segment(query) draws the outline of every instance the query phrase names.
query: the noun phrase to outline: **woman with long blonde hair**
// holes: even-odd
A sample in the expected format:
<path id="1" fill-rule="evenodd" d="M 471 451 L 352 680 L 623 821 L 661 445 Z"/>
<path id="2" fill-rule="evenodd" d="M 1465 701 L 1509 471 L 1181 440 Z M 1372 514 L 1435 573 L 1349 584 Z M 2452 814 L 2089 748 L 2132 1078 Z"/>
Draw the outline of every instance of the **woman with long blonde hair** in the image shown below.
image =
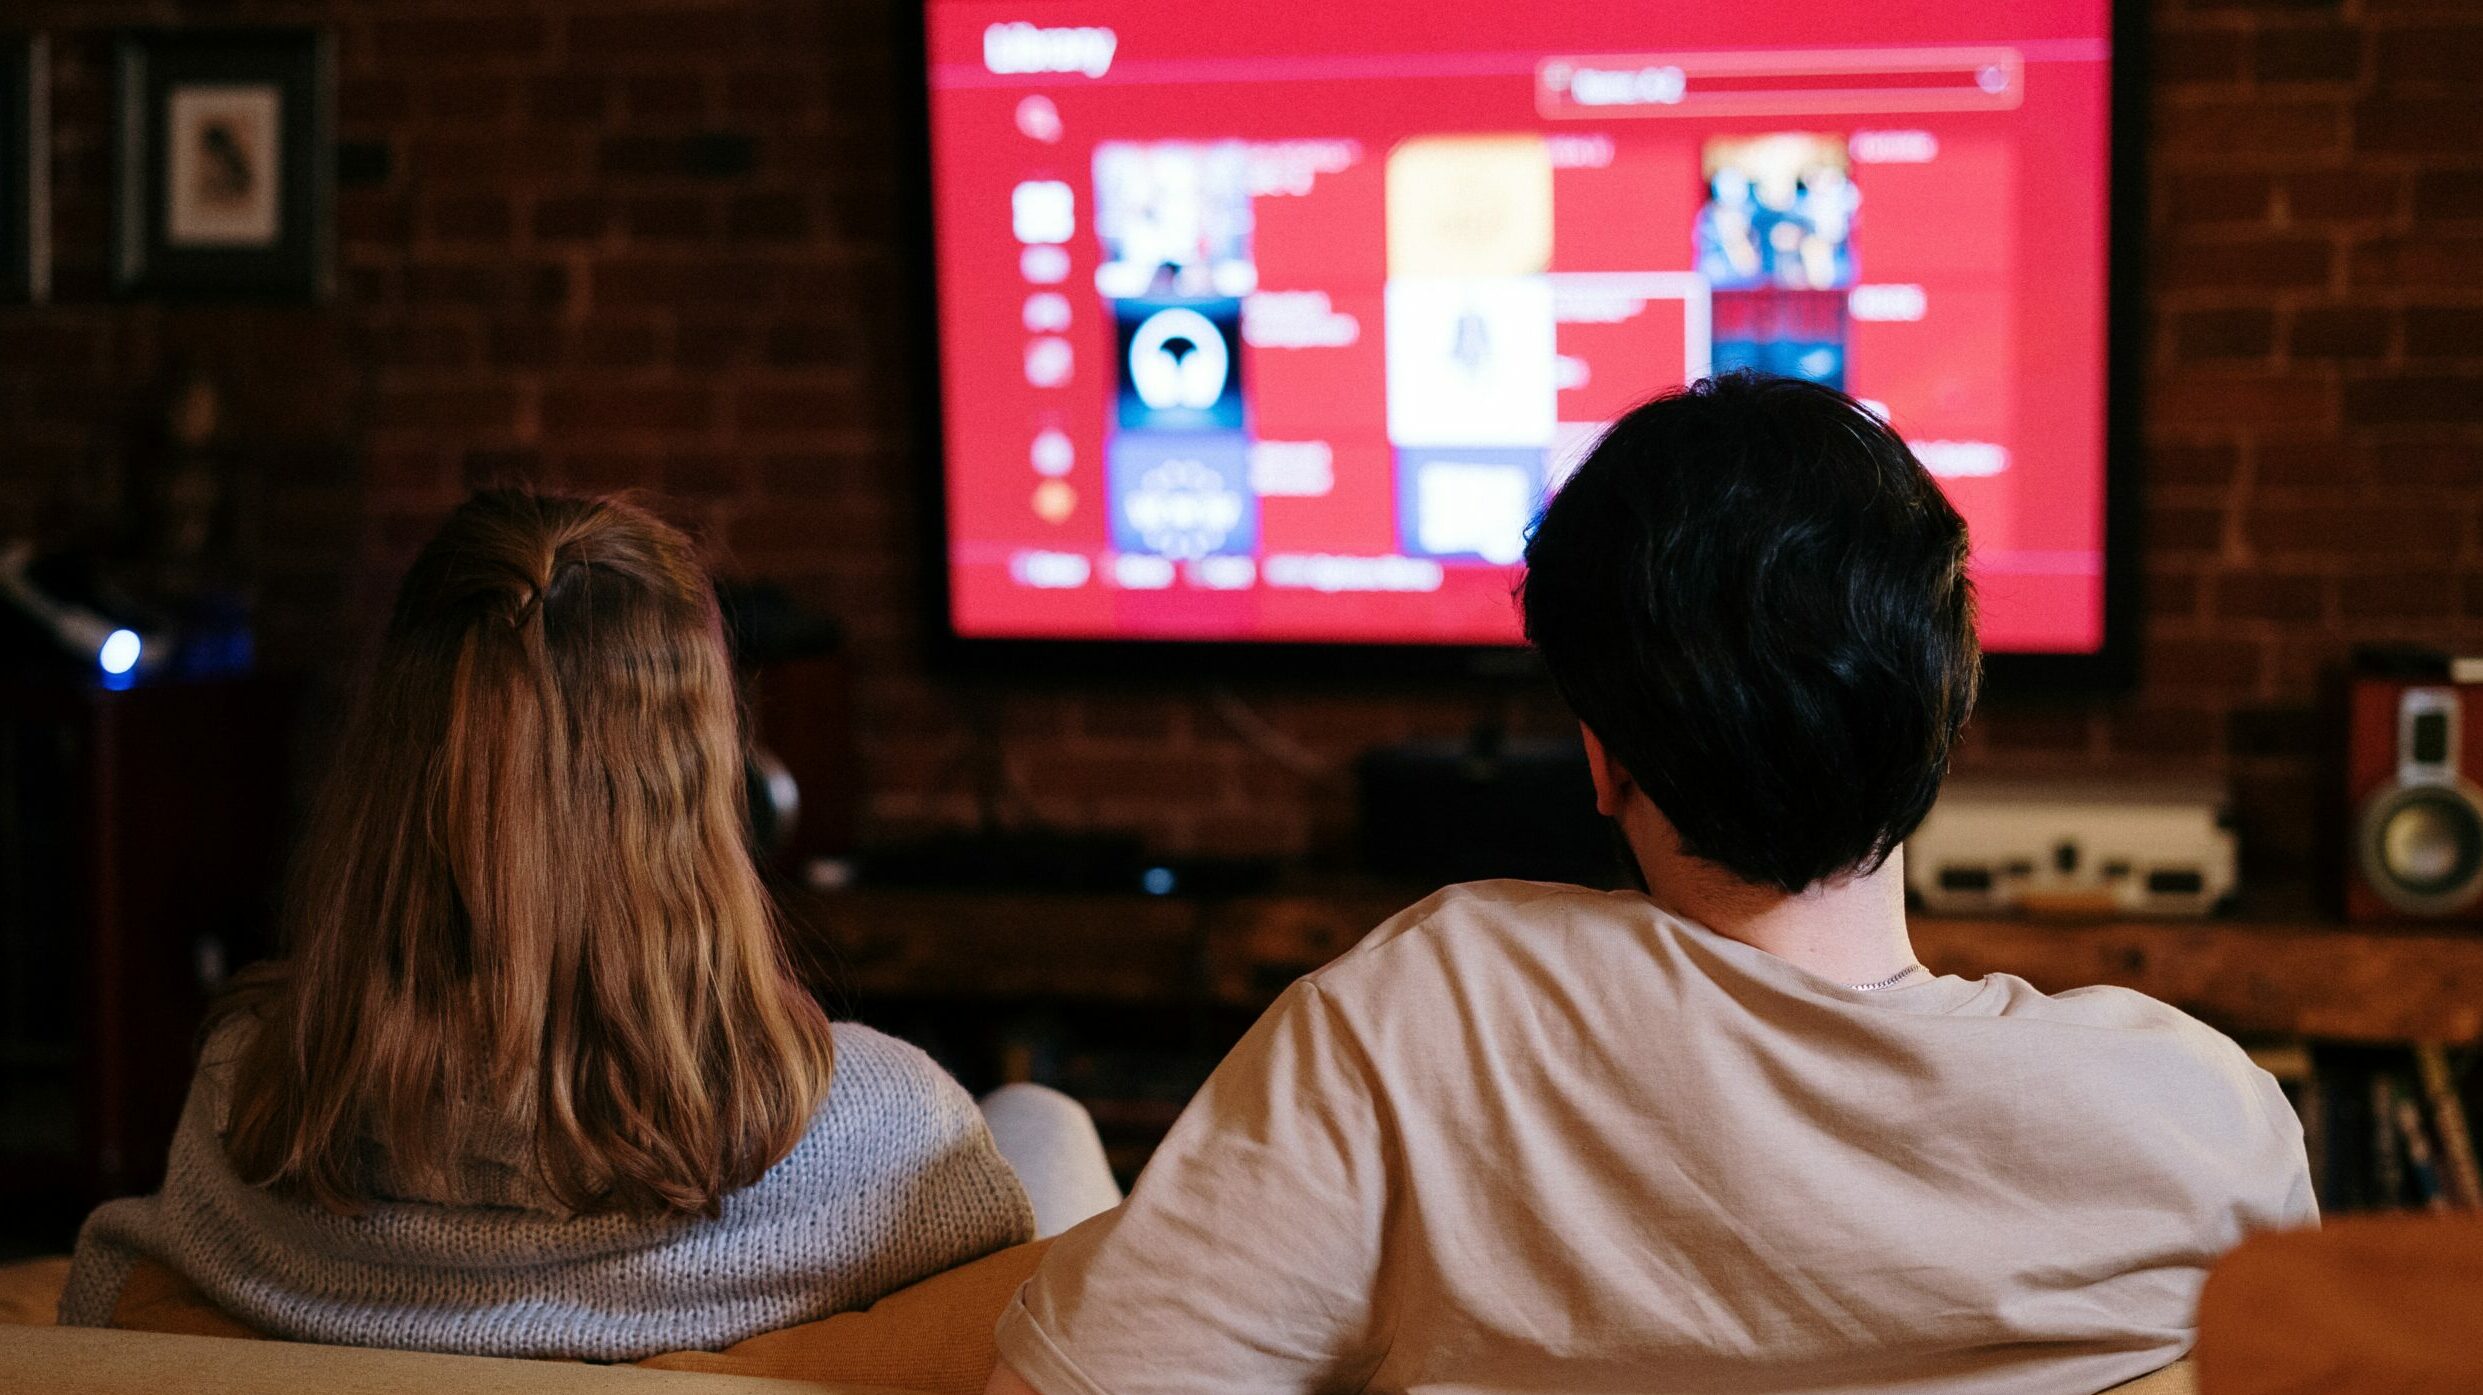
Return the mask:
<path id="1" fill-rule="evenodd" d="M 484 1354 L 624 1359 L 729 1342 L 873 1301 L 914 1280 L 1030 1237 L 1035 1218 L 1022 1185 L 966 1091 L 916 1049 L 851 1023 L 832 1026 L 788 967 L 773 911 L 745 845 L 742 732 L 713 590 L 685 537 L 635 505 L 493 490 L 459 507 L 413 565 L 299 856 L 285 910 L 290 957 L 245 977 L 218 1007 L 159 1195 L 108 1204 L 82 1230 L 62 1320 L 105 1324 L 138 1257 L 169 1265 L 242 1323 L 291 1338 Z M 1090 1211 L 1114 1197 L 1084 1117 L 1064 1101 L 1015 1095 L 995 1117 L 1028 1118 L 1044 1172 L 1070 1175 Z"/>

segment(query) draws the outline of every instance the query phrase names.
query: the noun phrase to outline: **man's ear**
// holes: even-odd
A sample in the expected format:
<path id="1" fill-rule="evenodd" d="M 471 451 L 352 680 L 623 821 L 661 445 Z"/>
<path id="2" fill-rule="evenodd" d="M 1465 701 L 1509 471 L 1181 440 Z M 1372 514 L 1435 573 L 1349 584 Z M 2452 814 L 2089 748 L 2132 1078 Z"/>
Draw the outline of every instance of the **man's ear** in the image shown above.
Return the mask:
<path id="1" fill-rule="evenodd" d="M 1597 813 L 1609 818 L 1621 819 L 1633 786 L 1628 774 L 1606 749 L 1593 731 L 1581 721 L 1580 729 L 1596 794 Z"/>

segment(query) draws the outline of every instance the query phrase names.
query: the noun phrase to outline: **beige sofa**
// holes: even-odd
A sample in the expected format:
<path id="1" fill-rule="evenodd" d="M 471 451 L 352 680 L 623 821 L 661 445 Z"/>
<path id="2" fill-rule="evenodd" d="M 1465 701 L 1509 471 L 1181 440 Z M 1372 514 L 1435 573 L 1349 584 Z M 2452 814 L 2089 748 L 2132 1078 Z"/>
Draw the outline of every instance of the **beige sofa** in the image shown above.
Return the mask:
<path id="1" fill-rule="evenodd" d="M 204 1304 L 175 1277 L 159 1270 L 134 1277 L 117 1316 L 131 1330 L 64 1329 L 43 1324 L 66 1264 L 50 1261 L 0 1271 L 0 1391 L 93 1395 L 268 1395 L 281 1391 L 353 1395 L 976 1395 L 992 1361 L 991 1326 L 1045 1247 L 1041 1242 L 1008 1250 L 892 1295 L 865 1313 L 847 1314 L 752 1339 L 721 1352 L 683 1352 L 630 1366 L 503 1360 L 260 1340 Z M 2198 1395 L 2188 1362 L 2119 1387 L 2107 1395 Z"/>
<path id="2" fill-rule="evenodd" d="M 886 1388 L 742 1375 L 457 1356 L 117 1330 L 18 1326 L 0 1328 L 0 1390 L 76 1395 L 261 1395 L 273 1392 L 331 1395 L 895 1395 Z"/>

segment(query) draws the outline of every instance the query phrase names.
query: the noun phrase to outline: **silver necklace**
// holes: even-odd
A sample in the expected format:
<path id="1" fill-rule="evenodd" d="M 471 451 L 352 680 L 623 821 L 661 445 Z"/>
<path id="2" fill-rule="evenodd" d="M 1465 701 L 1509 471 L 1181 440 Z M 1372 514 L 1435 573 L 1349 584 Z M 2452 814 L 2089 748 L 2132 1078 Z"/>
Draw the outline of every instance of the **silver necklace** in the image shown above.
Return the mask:
<path id="1" fill-rule="evenodd" d="M 1923 969 L 1920 963 L 1910 965 L 1890 976 L 1870 983 L 1844 985 L 1852 991 L 1871 992 L 1891 988 Z"/>

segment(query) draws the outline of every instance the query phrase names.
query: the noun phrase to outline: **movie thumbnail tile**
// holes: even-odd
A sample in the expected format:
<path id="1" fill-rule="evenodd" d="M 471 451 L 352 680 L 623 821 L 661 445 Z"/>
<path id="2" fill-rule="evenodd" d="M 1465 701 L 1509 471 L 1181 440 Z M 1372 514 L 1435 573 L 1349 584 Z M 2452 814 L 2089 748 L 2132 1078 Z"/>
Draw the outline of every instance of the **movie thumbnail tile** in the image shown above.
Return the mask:
<path id="1" fill-rule="evenodd" d="M 1111 499 L 1111 538 L 1120 553 L 1153 555 L 1180 561 L 1255 553 L 1259 507 L 1249 485 L 1249 445 L 1241 435 L 1124 433 L 1113 436 L 1107 447 L 1107 476 Z"/>
<path id="2" fill-rule="evenodd" d="M 1857 276 L 1853 233 L 1862 195 L 1851 178 L 1847 145 L 1843 136 L 1797 132 L 1711 138 L 1703 148 L 1702 167 L 1707 191 L 1694 231 L 1696 266 L 1719 289 L 1769 287 L 1818 290 L 1851 288 Z"/>
<path id="3" fill-rule="evenodd" d="M 1251 250 L 1253 221 L 1249 190 L 1247 149 L 1242 142 L 1107 142 L 1097 146 L 1093 163 L 1096 192 L 1096 228 L 1104 253 L 1097 275 L 1098 290 L 1109 299 L 1230 297 L 1248 293 L 1256 281 Z"/>
<path id="4" fill-rule="evenodd" d="M 1399 447 L 1541 447 L 1551 442 L 1557 418 L 1556 327 L 1553 290 L 1545 277 L 1495 278 L 1392 278 L 1385 290 L 1387 422 L 1390 441 Z"/>
<path id="5" fill-rule="evenodd" d="M 1241 302 L 1235 298 L 1168 301 L 1141 299 L 1112 302 L 1117 348 L 1116 422 L 1122 431 L 1241 431 L 1246 421 L 1240 332 Z"/>
<path id="6" fill-rule="evenodd" d="M 1386 172 L 1387 271 L 1390 277 L 1512 277 L 1540 274 L 1549 268 L 1553 243 L 1553 178 L 1549 144 L 1540 135 L 1463 135 L 1420 137 L 1403 142 L 1390 152 Z"/>
<path id="7" fill-rule="evenodd" d="M 1409 555 L 1443 558 L 1465 558 L 1506 565 L 1522 560 L 1528 530 L 1543 501 L 1545 457 L 1542 449 L 1401 449 L 1396 453 L 1400 549 Z"/>

